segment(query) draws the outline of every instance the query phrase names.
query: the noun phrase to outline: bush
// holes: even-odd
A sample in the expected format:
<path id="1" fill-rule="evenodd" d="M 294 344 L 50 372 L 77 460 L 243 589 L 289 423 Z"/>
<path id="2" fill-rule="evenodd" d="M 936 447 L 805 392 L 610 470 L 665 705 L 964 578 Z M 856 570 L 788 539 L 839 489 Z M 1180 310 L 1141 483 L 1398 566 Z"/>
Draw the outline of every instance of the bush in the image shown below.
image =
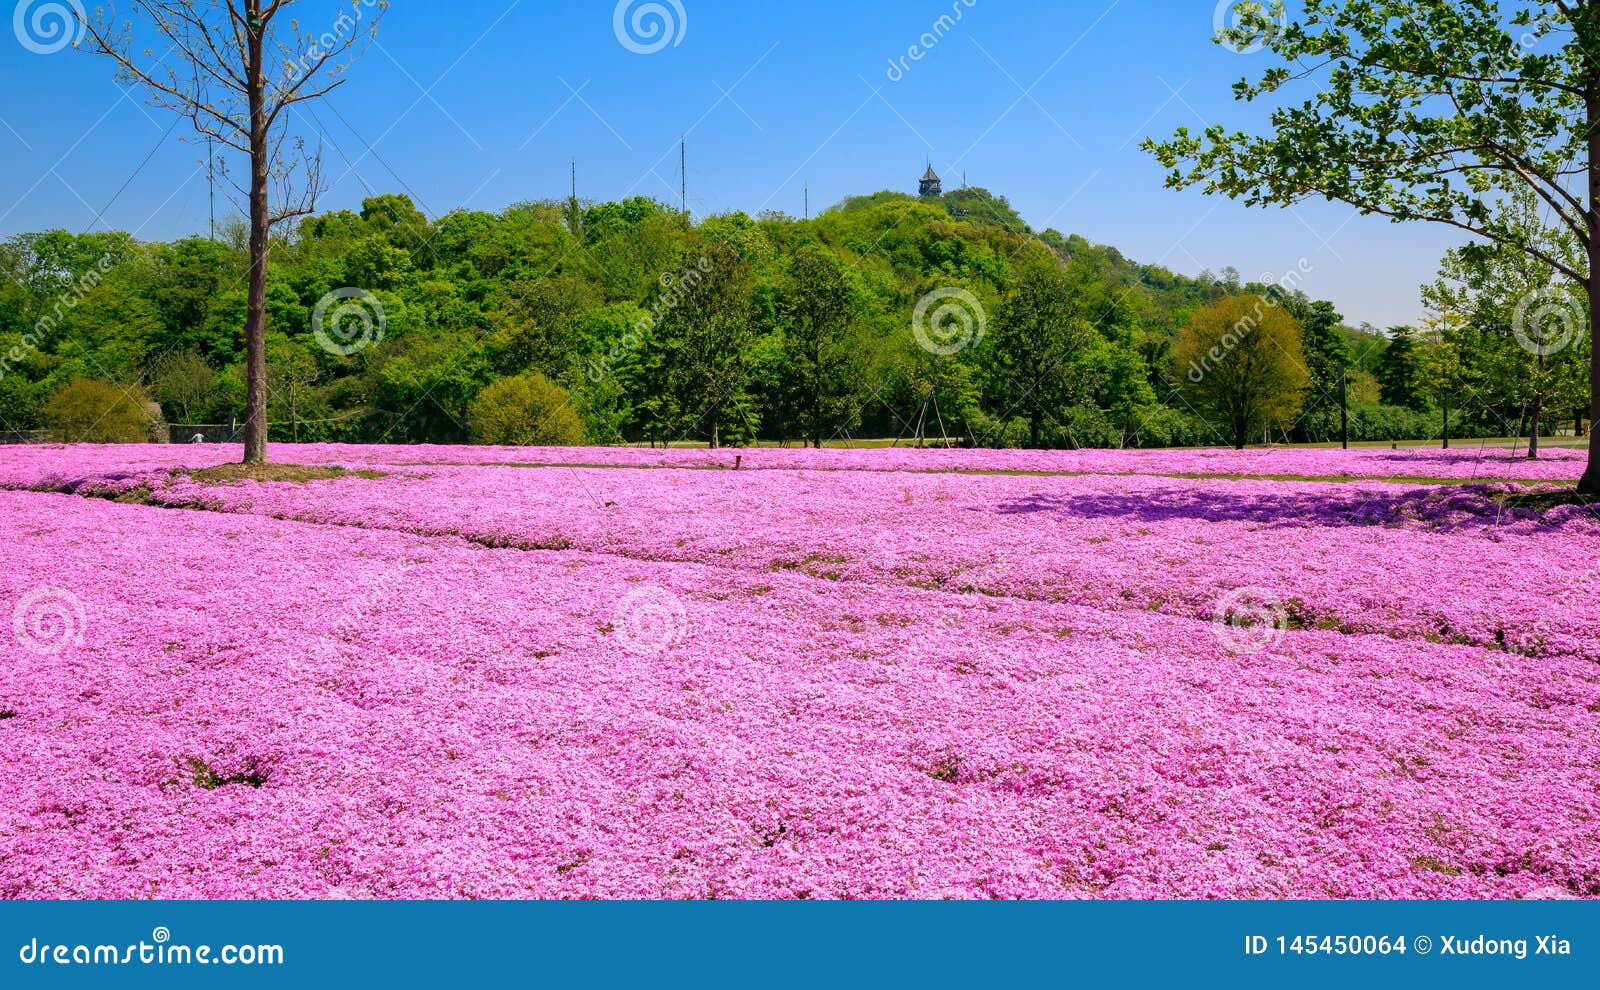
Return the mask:
<path id="1" fill-rule="evenodd" d="M 39 428 L 42 403 L 46 389 L 43 383 L 30 383 L 19 374 L 11 373 L 0 376 L 0 431 L 11 430 L 25 431 Z"/>
<path id="2" fill-rule="evenodd" d="M 80 379 L 62 387 L 53 394 L 44 406 L 43 418 L 47 431 L 57 441 L 71 443 L 130 443 L 148 441 L 160 418 L 152 412 L 153 403 L 139 390 L 98 381 Z"/>
<path id="3" fill-rule="evenodd" d="M 1122 439 L 1121 434 L 1104 412 L 1092 406 L 1075 406 L 1064 409 L 1057 417 L 1047 423 L 1043 441 L 1047 447 L 1063 447 L 1069 449 L 1092 448 L 1114 448 L 1120 446 Z"/>
<path id="4" fill-rule="evenodd" d="M 1191 415 L 1168 406 L 1158 405 L 1145 405 L 1134 408 L 1129 420 L 1133 428 L 1133 438 L 1130 445 L 1145 448 L 1198 446 L 1208 446 L 1219 444 L 1219 433 L 1215 428 Z"/>
<path id="5" fill-rule="evenodd" d="M 572 403 L 570 394 L 540 373 L 500 379 L 482 390 L 472 404 L 469 413 L 469 430 L 474 443 L 525 446 L 581 445 L 585 440 L 582 420 Z"/>

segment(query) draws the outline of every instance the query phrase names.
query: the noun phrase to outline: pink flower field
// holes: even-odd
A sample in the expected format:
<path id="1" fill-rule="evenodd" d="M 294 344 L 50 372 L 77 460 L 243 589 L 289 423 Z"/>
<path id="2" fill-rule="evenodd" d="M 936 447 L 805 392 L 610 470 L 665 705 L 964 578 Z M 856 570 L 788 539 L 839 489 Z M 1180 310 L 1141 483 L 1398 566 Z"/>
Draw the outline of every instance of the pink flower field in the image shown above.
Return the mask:
<path id="1" fill-rule="evenodd" d="M 236 459 L 237 448 L 178 446 L 4 448 L 0 460 L 0 808 L 0 897 L 623 898 L 1466 898 L 1600 897 L 1600 507 L 1516 508 L 1516 497 L 1578 476 L 1583 460 L 1564 450 L 1533 463 L 1502 450 L 1025 451 L 540 449 L 275 445 L 276 462 L 352 469 L 324 480 L 216 483 L 186 472 Z"/>

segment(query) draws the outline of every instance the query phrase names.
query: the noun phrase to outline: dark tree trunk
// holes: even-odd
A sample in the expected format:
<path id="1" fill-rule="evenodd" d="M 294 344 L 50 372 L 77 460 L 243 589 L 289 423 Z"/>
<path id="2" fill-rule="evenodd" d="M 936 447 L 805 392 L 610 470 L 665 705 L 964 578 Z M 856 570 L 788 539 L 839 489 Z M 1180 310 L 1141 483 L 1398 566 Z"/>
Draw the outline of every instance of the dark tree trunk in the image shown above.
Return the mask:
<path id="1" fill-rule="evenodd" d="M 1586 98 L 1588 169 L 1588 232 L 1586 290 L 1590 318 L 1591 352 L 1590 438 L 1587 465 L 1578 485 L 1578 491 L 1590 495 L 1600 496 L 1600 431 L 1593 429 L 1593 425 L 1600 422 L 1600 216 L 1596 215 L 1600 207 L 1600 69 L 1591 68 Z"/>
<path id="2" fill-rule="evenodd" d="M 1450 440 L 1449 419 L 1449 407 L 1447 402 L 1441 402 L 1442 420 L 1442 449 L 1448 449 Z"/>
<path id="3" fill-rule="evenodd" d="M 1539 451 L 1539 433 L 1541 425 L 1541 403 L 1540 399 L 1535 399 L 1531 410 L 1529 448 L 1527 455 L 1529 459 L 1537 459 Z"/>
<path id="4" fill-rule="evenodd" d="M 260 23 L 260 0 L 246 0 L 246 12 L 249 25 L 247 79 L 250 120 L 250 145 L 249 240 L 250 262 L 246 316 L 244 331 L 246 350 L 246 409 L 244 429 L 244 463 L 263 464 L 266 460 L 267 400 L 264 333 L 267 266 L 269 246 L 268 160 L 269 154 L 266 113 L 262 29 L 254 26 Z"/>
<path id="5" fill-rule="evenodd" d="M 1590 273 L 1588 279 L 1588 293 L 1590 310 L 1591 356 L 1591 393 L 1589 413 L 1589 437 L 1587 466 L 1578 484 L 1578 491 L 1590 495 L 1600 496 L 1600 430 L 1595 430 L 1594 425 L 1600 422 L 1600 321 L 1600 277 L 1600 250 L 1593 244 L 1590 249 Z"/>

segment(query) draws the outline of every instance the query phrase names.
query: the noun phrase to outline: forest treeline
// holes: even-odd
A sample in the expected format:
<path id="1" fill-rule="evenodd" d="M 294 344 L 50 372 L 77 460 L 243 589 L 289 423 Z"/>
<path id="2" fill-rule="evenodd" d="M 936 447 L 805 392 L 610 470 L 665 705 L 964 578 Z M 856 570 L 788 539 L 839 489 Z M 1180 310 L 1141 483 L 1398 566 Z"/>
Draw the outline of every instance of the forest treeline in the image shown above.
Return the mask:
<path id="1" fill-rule="evenodd" d="M 1230 270 L 1188 278 L 1071 235 L 1031 231 L 1004 199 L 974 187 L 927 198 L 886 192 L 849 199 L 811 219 L 734 213 L 697 219 L 648 197 L 601 203 L 530 201 L 495 212 L 457 211 L 429 221 L 405 195 L 375 195 L 353 210 L 310 216 L 274 239 L 267 291 L 268 403 L 274 439 L 410 442 L 821 442 L 869 437 L 1000 446 L 1156 446 L 1337 438 L 1340 373 L 1344 368 L 1352 439 L 1436 438 L 1446 426 L 1457 435 L 1517 433 L 1526 419 L 1526 398 L 1484 375 L 1464 402 L 1460 382 L 1413 328 L 1349 328 L 1331 303 L 1308 298 L 1298 286 L 1304 262 L 1255 283 Z M 0 244 L 0 430 L 48 430 L 63 439 L 137 439 L 134 421 L 155 402 L 167 423 L 226 423 L 245 403 L 243 326 L 248 258 L 243 223 L 229 222 L 215 236 L 146 244 L 123 232 L 23 234 Z"/>

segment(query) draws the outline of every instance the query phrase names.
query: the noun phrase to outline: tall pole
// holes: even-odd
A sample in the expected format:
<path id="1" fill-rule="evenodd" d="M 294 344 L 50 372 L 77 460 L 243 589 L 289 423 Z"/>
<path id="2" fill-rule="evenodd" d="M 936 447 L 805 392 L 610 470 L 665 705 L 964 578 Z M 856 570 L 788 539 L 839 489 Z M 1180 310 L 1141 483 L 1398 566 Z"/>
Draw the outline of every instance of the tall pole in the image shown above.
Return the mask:
<path id="1" fill-rule="evenodd" d="M 1341 366 L 1339 376 L 1340 429 L 1342 449 L 1349 449 L 1347 405 L 1346 369 Z"/>
<path id="2" fill-rule="evenodd" d="M 686 193 L 686 142 L 685 138 L 680 138 L 680 208 L 687 216 Z"/>
<path id="3" fill-rule="evenodd" d="M 215 193 L 213 139 L 209 134 L 207 138 L 208 155 L 209 211 L 209 235 L 211 240 L 215 241 Z"/>
<path id="4" fill-rule="evenodd" d="M 809 220 L 809 189 L 807 183 L 803 188 L 803 204 L 804 218 Z"/>
<path id="5" fill-rule="evenodd" d="M 576 178 L 576 163 L 575 156 L 571 159 L 571 192 L 568 211 L 569 215 L 569 229 L 572 234 L 577 235 L 580 225 Z"/>

